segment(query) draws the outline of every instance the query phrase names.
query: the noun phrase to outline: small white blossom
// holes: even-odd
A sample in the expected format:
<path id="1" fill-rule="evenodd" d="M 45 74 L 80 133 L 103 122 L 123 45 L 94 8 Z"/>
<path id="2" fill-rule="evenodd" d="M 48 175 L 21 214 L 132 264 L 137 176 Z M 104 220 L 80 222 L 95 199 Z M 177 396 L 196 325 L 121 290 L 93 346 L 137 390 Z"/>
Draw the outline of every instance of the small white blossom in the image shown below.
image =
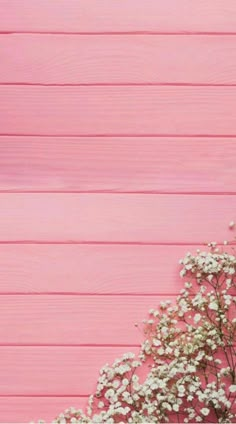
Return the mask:
<path id="1" fill-rule="evenodd" d="M 214 310 L 218 310 L 218 305 L 216 301 L 214 301 L 209 304 L 209 309 Z"/>
<path id="2" fill-rule="evenodd" d="M 205 416 L 209 415 L 210 411 L 208 408 L 202 408 L 201 411 L 201 413 Z"/>
<path id="3" fill-rule="evenodd" d="M 197 323 L 201 320 L 202 317 L 201 314 L 197 313 L 198 314 L 195 314 L 194 318 L 194 322 Z"/>

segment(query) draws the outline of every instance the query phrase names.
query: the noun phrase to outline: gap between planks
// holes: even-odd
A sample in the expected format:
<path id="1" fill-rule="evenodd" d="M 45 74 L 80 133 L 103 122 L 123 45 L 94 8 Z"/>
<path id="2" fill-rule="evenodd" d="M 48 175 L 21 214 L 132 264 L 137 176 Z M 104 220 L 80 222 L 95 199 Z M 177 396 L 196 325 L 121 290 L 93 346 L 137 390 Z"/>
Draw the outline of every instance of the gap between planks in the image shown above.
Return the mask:
<path id="1" fill-rule="evenodd" d="M 122 191 L 116 190 L 56 190 L 58 189 L 50 190 L 37 190 L 7 189 L 9 190 L 0 189 L 0 194 L 30 194 L 54 194 L 52 193 L 59 194 L 102 194 L 117 195 L 124 194 L 135 195 L 139 194 L 144 195 L 182 195 L 180 196 L 186 195 L 203 196 L 220 195 L 225 196 L 223 195 L 228 195 L 232 196 L 236 195 L 236 191 L 221 191 L 211 192 L 213 191 L 208 192 L 204 191 L 204 192 L 200 191 L 194 192 L 196 191 L 171 191 L 149 190 L 136 190 L 130 191 L 120 190 Z"/>
<path id="2" fill-rule="evenodd" d="M 34 34 L 41 35 L 65 35 L 68 36 L 73 35 L 100 36 L 125 36 L 130 35 L 135 36 L 144 35 L 151 36 L 155 35 L 168 36 L 224 36 L 235 36 L 236 32 L 234 31 L 184 31 L 150 31 L 101 31 L 97 32 L 95 31 L 91 32 L 85 31 L 69 31 L 63 32 L 65 31 L 0 31 L 0 35 L 14 35 L 21 34 L 30 35 Z"/>
<path id="3" fill-rule="evenodd" d="M 123 138 L 134 138 L 132 137 L 139 138 L 172 138 L 170 137 L 177 138 L 230 138 L 228 139 L 236 138 L 236 134 L 203 134 L 205 133 L 200 134 L 188 133 L 190 134 L 185 133 L 181 134 L 177 133 L 161 134 L 163 133 L 146 133 L 148 134 L 133 133 L 121 134 L 115 133 L 107 134 L 109 133 L 101 134 L 88 134 L 90 133 L 84 134 L 52 134 L 24 133 L 0 133 L 0 137 L 29 137 L 27 138 L 33 137 L 56 138 L 54 137 L 60 138 L 67 137 L 74 138 L 78 137 L 91 138 L 102 138 L 100 137 L 109 138 L 118 138 L 116 137 Z"/>
<path id="4" fill-rule="evenodd" d="M 57 295 L 70 296 L 98 296 L 102 297 L 107 296 L 113 296 L 117 297 L 122 296 L 120 297 L 126 296 L 139 297 L 139 296 L 143 297 L 148 296 L 170 296 L 168 292 L 159 294 L 161 293 L 158 292 L 151 293 L 127 292 L 129 293 L 123 292 L 117 292 L 119 293 L 113 292 L 111 293 L 107 292 L 103 293 L 77 292 L 72 291 L 64 292 L 53 291 L 45 292 L 24 291 L 16 292 L 18 291 L 9 292 L 5 291 L 7 292 L 0 292 L 0 296 L 53 296 Z M 176 292 L 177 293 L 174 292 L 170 295 L 172 296 L 176 296 L 180 293 Z"/>
<path id="5" fill-rule="evenodd" d="M 0 245 L 18 244 L 26 245 L 24 244 L 35 245 L 124 245 L 153 246 L 197 246 L 202 245 L 207 246 L 207 243 L 191 242 L 156 242 L 124 241 L 64 241 L 42 240 L 0 240 Z"/>
<path id="6" fill-rule="evenodd" d="M 167 133 L 169 134 L 155 133 L 149 133 L 145 134 L 135 133 L 111 133 L 87 134 L 89 133 L 81 134 L 70 134 L 66 133 L 62 134 L 53 134 L 25 133 L 0 133 L 0 137 L 42 137 L 47 138 L 52 137 L 63 138 L 67 137 L 74 138 L 78 137 L 89 138 L 118 138 L 116 137 L 123 138 L 154 138 L 152 137 L 159 138 L 225 138 L 232 139 L 236 138 L 236 134 L 203 134 L 205 133 L 197 134 L 189 134 L 185 133 L 181 134 Z"/>
<path id="7" fill-rule="evenodd" d="M 111 348 L 115 347 L 115 348 L 119 347 L 123 348 L 140 348 L 141 344 L 137 344 L 131 343 L 127 344 L 117 343 L 99 343 L 101 344 L 93 343 L 76 343 L 73 344 L 69 343 L 17 343 L 0 343 L 0 348 L 3 347 L 34 347 L 64 347 L 71 348 L 75 347 L 76 348 L 80 347 L 87 348 Z"/>
<path id="8" fill-rule="evenodd" d="M 115 83 L 117 82 L 80 83 L 36 83 L 22 82 L 0 82 L 0 86 L 20 86 L 53 87 L 127 87 L 133 86 L 136 87 L 148 87 L 152 86 L 159 87 L 236 87 L 236 83 L 187 83 L 183 82 L 179 83 L 161 82 L 123 82 Z"/>
<path id="9" fill-rule="evenodd" d="M 22 398 L 56 398 L 67 398 L 76 397 L 83 398 L 87 398 L 91 395 L 89 394 L 72 394 L 74 395 L 66 394 L 29 394 L 31 395 L 25 394 L 0 394 L 0 398 L 15 398 L 13 397 Z M 19 424 L 18 422 L 17 424 Z"/>

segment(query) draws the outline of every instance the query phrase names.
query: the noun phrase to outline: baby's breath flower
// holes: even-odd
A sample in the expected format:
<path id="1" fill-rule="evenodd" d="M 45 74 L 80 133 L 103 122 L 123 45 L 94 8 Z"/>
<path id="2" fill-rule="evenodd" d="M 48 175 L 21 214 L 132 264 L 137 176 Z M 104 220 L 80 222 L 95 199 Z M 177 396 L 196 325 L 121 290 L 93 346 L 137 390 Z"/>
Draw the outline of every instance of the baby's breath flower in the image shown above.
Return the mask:
<path id="1" fill-rule="evenodd" d="M 209 415 L 210 411 L 208 408 L 202 408 L 201 411 L 201 413 L 205 416 Z"/>

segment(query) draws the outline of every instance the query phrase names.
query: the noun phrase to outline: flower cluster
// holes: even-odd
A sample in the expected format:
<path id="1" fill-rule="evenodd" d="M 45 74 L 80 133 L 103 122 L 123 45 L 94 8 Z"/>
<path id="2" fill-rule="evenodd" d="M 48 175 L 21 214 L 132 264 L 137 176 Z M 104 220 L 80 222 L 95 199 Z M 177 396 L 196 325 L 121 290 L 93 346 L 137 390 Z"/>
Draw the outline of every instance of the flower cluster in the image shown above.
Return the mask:
<path id="1" fill-rule="evenodd" d="M 61 424 L 72 423 L 162 423 L 166 422 L 191 423 L 236 423 L 236 257 L 233 250 L 228 253 L 229 247 L 218 248 L 215 242 L 211 242 L 208 251 L 197 250 L 195 254 L 188 253 L 180 262 L 181 267 L 180 276 L 185 279 L 184 287 L 175 301 L 168 300 L 162 303 L 155 309 L 150 310 L 148 319 L 144 320 L 144 329 L 145 339 L 137 357 L 132 353 L 127 353 L 110 365 L 106 364 L 101 370 L 95 393 L 90 396 L 86 413 L 74 408 L 67 409 L 52 422 Z"/>

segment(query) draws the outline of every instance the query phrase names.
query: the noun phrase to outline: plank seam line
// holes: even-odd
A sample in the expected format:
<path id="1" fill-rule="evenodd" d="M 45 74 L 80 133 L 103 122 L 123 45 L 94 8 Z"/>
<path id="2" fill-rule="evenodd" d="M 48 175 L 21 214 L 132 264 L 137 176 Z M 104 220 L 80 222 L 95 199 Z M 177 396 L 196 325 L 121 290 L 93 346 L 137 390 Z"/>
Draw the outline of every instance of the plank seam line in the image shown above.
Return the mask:
<path id="1" fill-rule="evenodd" d="M 191 82 L 105 82 L 83 83 L 55 83 L 23 82 L 0 82 L 0 86 L 21 86 L 26 87 L 30 86 L 37 87 L 127 87 L 131 86 L 138 87 L 146 87 L 150 86 L 161 87 L 236 87 L 236 83 L 201 83 L 195 82 L 197 83 Z"/>
<path id="2" fill-rule="evenodd" d="M 122 245 L 153 246 L 193 246 L 206 245 L 208 242 L 204 242 L 198 241 L 200 242 L 151 242 L 145 241 L 147 242 L 137 241 L 56 241 L 26 240 L 0 240 L 0 245 L 13 245 L 17 244 L 26 245 L 33 245 L 31 244 L 38 245 L 102 245 Z"/>
<path id="3" fill-rule="evenodd" d="M 156 297 L 169 296 L 174 297 L 179 295 L 179 293 L 171 292 L 172 293 L 165 292 L 167 293 L 162 293 L 154 292 L 146 293 L 136 292 L 138 293 L 132 292 L 117 292 L 119 293 L 113 292 L 111 293 L 107 292 L 103 293 L 89 292 L 56 292 L 58 291 L 52 292 L 33 292 L 35 291 L 29 292 L 30 291 L 24 292 L 25 291 L 17 292 L 2 292 L 4 291 L 0 292 L 0 296 L 56 296 L 65 296 L 98 297 L 127 297 Z"/>
<path id="4" fill-rule="evenodd" d="M 15 397 L 24 398 L 36 398 L 40 397 L 45 398 L 49 398 L 54 397 L 63 398 L 75 397 L 86 398 L 90 396 L 90 394 L 34 394 L 28 393 L 30 394 L 0 394 L 0 398 L 11 398 Z M 19 422 L 15 423 L 18 424 L 19 424 Z"/>
<path id="5" fill-rule="evenodd" d="M 0 350 L 2 346 L 3 347 L 16 347 L 20 348 L 27 347 L 38 347 L 36 348 L 45 347 L 61 347 L 72 348 L 77 347 L 88 348 L 86 347 L 93 348 L 111 348 L 115 347 L 115 348 L 119 347 L 123 348 L 132 348 L 132 347 L 136 348 L 140 347 L 140 344 L 121 344 L 123 343 L 113 344 L 110 343 L 104 344 L 89 343 L 85 344 L 72 344 L 68 343 L 63 344 L 59 343 L 50 343 L 52 344 L 46 343 L 36 343 L 32 344 L 28 343 L 20 343 L 22 344 L 16 343 L 1 343 L 0 346 Z"/>
<path id="6" fill-rule="evenodd" d="M 73 397 L 84 398 L 88 398 L 89 396 L 89 394 L 66 394 L 65 395 L 61 394 L 34 394 L 28 393 L 30 394 L 0 394 L 0 398 L 66 398 Z M 18 421 L 14 424 L 21 424 L 19 421 Z M 24 423 L 26 422 L 22 423 L 23 424 L 26 424 Z M 14 423 L 12 422 L 11 422 L 12 424 Z"/>
<path id="7" fill-rule="evenodd" d="M 169 191 L 147 190 L 126 191 L 124 190 L 121 191 L 117 190 L 17 190 L 11 189 L 13 190 L 9 190 L 0 189 L 0 194 L 58 194 L 56 195 L 65 194 L 93 194 L 100 195 L 98 194 L 120 195 L 124 194 L 135 195 L 179 195 L 183 196 L 185 195 L 190 196 L 188 195 L 195 196 L 232 196 L 236 195 L 236 191 L 220 192 L 222 191 L 213 191 L 209 192 L 205 191 L 203 192 L 199 191 L 193 192 L 195 191 Z"/>
<path id="8" fill-rule="evenodd" d="M 20 34 L 31 35 L 62 35 L 69 36 L 74 35 L 81 36 L 79 35 L 94 36 L 128 36 L 126 35 L 135 36 L 140 36 L 144 35 L 151 36 L 186 36 L 236 36 L 236 31 L 183 31 L 185 30 L 179 31 L 151 31 L 147 30 L 133 31 L 45 31 L 40 30 L 36 31 L 32 31 L 16 30 L 14 31 L 10 30 L 0 31 L 0 35 L 16 35 Z"/>
<path id="9" fill-rule="evenodd" d="M 49 134 L 41 133 L 43 134 L 37 133 L 0 133 L 0 137 L 52 137 L 63 138 L 68 137 L 73 138 L 77 137 L 78 138 L 102 138 L 100 137 L 109 138 L 113 138 L 117 137 L 122 138 L 130 138 L 128 137 L 137 138 L 146 138 L 144 137 L 153 138 L 195 138 L 236 138 L 236 134 L 210 134 L 204 133 L 195 134 L 191 134 L 182 133 L 184 134 L 166 133 L 142 133 L 144 134 L 136 133 L 113 133 L 109 134 L 105 133 L 95 134 L 88 133 L 76 134 L 70 134 L 66 133 L 60 134 L 53 133 Z"/>

